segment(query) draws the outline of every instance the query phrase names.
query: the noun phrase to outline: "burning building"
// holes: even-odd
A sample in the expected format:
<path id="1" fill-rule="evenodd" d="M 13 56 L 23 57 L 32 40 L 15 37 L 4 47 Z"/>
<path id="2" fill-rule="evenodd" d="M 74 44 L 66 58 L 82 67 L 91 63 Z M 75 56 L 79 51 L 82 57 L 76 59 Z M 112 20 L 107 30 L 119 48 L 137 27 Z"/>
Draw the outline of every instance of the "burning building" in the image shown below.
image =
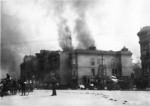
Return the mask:
<path id="1" fill-rule="evenodd" d="M 70 53 L 71 57 L 71 75 L 72 83 L 83 84 L 87 85 L 85 84 L 93 83 L 96 81 L 96 77 L 102 77 L 113 76 L 111 75 L 118 77 L 116 78 L 125 77 L 130 77 L 132 72 L 133 72 L 132 63 L 132 57 L 131 59 L 132 53 L 125 47 L 120 51 L 106 51 L 96 50 L 92 48 L 93 49 L 83 50 L 75 50 Z"/>
<path id="2" fill-rule="evenodd" d="M 125 47 L 120 51 L 106 51 L 96 50 L 95 43 L 95 41 L 93 37 L 89 25 L 88 27 L 87 18 L 87 14 L 86 14 L 88 7 L 89 9 L 92 2 L 92 4 L 95 2 L 88 1 L 88 2 L 77 0 L 72 2 L 68 2 L 70 7 L 75 11 L 76 15 L 76 16 L 73 20 L 73 29 L 69 23 L 68 17 L 64 17 L 64 12 L 66 5 L 65 5 L 61 3 L 61 5 L 56 5 L 57 10 L 56 12 L 56 16 L 58 19 L 57 25 L 58 37 L 59 46 L 61 47 L 62 51 L 54 51 L 42 50 L 40 53 L 36 54 L 37 66 L 35 73 L 37 77 L 37 80 L 45 81 L 43 80 L 48 79 L 50 78 L 45 76 L 49 75 L 47 74 L 53 73 L 57 76 L 57 80 L 58 78 L 61 85 L 77 85 L 81 83 L 89 83 L 94 82 L 97 76 L 109 76 L 113 75 L 117 77 L 128 76 L 130 76 L 133 71 L 132 64 L 132 53 Z M 76 40 L 77 48 L 73 45 L 72 41 Z M 72 39 L 74 37 L 77 39 Z M 78 49 L 73 49 L 76 48 Z"/>
<path id="3" fill-rule="evenodd" d="M 37 70 L 34 70 L 34 76 L 36 76 L 38 81 L 39 80 L 44 80 L 44 78 L 47 74 L 51 73 L 55 73 L 58 77 L 57 77 L 59 81 L 60 85 L 72 85 L 85 84 L 89 84 L 96 81 L 96 77 L 113 76 L 111 75 L 118 77 L 118 78 L 123 77 L 130 77 L 132 72 L 133 72 L 132 61 L 132 57 L 131 59 L 132 53 L 125 47 L 120 51 L 106 51 L 96 50 L 95 46 L 90 48 L 88 49 L 81 49 L 66 51 L 48 51 L 42 50 L 40 53 L 36 54 L 36 58 L 37 62 L 36 65 L 32 65 L 33 69 Z M 21 67 L 21 73 L 23 73 L 25 67 Z M 31 74 L 33 70 L 30 72 Z"/>
<path id="4" fill-rule="evenodd" d="M 35 70 L 36 66 L 36 60 L 35 62 L 36 58 L 36 57 L 32 55 L 26 56 L 28 55 L 26 55 L 23 60 L 23 62 L 20 66 L 21 71 L 20 76 L 21 79 L 25 80 L 30 79 L 28 80 L 32 80 L 32 78 L 36 69 Z"/>
<path id="5" fill-rule="evenodd" d="M 57 76 L 59 73 L 59 62 L 60 58 L 59 55 L 59 51 L 55 51 L 41 50 L 40 53 L 36 53 L 36 56 L 30 56 L 32 55 L 26 56 L 25 55 L 24 60 L 23 62 L 20 66 L 21 70 L 21 79 L 28 80 L 32 80 L 33 78 L 38 82 L 43 83 L 47 75 L 52 74 L 50 73 L 55 73 Z"/>

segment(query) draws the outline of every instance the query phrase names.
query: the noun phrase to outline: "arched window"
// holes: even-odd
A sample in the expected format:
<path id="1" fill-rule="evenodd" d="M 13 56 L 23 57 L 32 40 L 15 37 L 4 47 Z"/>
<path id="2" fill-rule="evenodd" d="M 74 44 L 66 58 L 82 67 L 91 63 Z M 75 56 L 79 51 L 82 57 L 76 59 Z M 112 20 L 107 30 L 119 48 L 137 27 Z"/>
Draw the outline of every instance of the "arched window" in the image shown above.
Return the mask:
<path id="1" fill-rule="evenodd" d="M 72 60 L 72 64 L 75 64 L 76 63 L 74 57 Z"/>
<path id="2" fill-rule="evenodd" d="M 91 65 L 95 65 L 95 59 L 93 57 L 91 60 Z"/>
<path id="3" fill-rule="evenodd" d="M 111 66 L 114 66 L 114 59 L 111 59 Z"/>

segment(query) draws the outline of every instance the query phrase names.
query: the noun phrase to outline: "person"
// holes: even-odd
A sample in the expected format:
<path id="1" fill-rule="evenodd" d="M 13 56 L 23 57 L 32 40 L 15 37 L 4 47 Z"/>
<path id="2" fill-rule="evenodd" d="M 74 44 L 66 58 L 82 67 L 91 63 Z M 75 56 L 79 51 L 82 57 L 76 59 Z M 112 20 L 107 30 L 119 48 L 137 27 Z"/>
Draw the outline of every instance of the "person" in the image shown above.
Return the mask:
<path id="1" fill-rule="evenodd" d="M 10 79 L 10 75 L 8 74 L 6 74 L 6 78 L 9 79 Z"/>
<path id="2" fill-rule="evenodd" d="M 21 81 L 20 85 L 21 87 L 22 94 L 20 95 L 23 96 L 24 95 L 25 97 L 25 91 L 26 85 L 25 81 Z"/>
<path id="3" fill-rule="evenodd" d="M 134 79 L 134 73 L 132 71 L 131 75 L 131 79 Z"/>
<path id="4" fill-rule="evenodd" d="M 11 81 L 11 78 L 9 74 L 6 74 L 6 79 L 9 81 Z"/>
<path id="5" fill-rule="evenodd" d="M 4 93 L 8 90 L 7 83 L 6 79 L 5 81 L 4 79 L 1 83 L 1 97 L 3 97 Z"/>
<path id="6" fill-rule="evenodd" d="M 17 90 L 17 83 L 13 78 L 12 83 L 12 94 L 16 94 Z"/>
<path id="7" fill-rule="evenodd" d="M 6 74 L 6 85 L 7 85 L 11 82 L 11 78 L 9 74 Z"/>
<path id="8" fill-rule="evenodd" d="M 56 96 L 57 95 L 56 92 L 56 79 L 57 78 L 53 77 L 52 86 L 52 95 L 50 96 Z"/>
<path id="9" fill-rule="evenodd" d="M 2 98 L 3 96 L 3 82 L 1 81 L 0 86 L 1 92 L 0 93 Z"/>

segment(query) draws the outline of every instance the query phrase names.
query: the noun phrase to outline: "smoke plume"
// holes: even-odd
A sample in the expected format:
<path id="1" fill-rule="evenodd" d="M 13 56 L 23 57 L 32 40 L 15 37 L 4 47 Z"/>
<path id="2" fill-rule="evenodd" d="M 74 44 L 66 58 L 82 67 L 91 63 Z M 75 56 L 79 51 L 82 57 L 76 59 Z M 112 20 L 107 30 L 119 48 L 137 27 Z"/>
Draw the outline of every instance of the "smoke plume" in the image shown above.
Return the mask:
<path id="1" fill-rule="evenodd" d="M 89 30 L 88 29 L 88 28 L 84 19 L 78 19 L 76 20 L 76 24 L 75 28 L 77 36 L 78 42 L 78 48 L 82 48 L 87 49 L 92 46 L 95 46 L 95 42 L 91 35 Z"/>
<path id="2" fill-rule="evenodd" d="M 66 11 L 66 7 L 68 4 L 67 2 L 63 1 L 58 1 L 60 2 L 55 2 L 54 5 L 54 12 L 55 10 L 54 16 L 58 17 L 57 18 L 56 23 L 57 21 L 58 31 L 58 36 L 59 44 L 62 49 L 62 50 L 66 51 L 67 50 L 72 50 L 73 46 L 72 48 L 72 37 L 70 28 L 67 24 L 67 20 L 68 21 L 66 17 L 64 17 L 64 12 Z"/>
<path id="3" fill-rule="evenodd" d="M 91 35 L 91 34 L 86 21 L 86 13 L 88 8 L 91 8 L 89 7 L 93 5 L 90 5 L 95 3 L 92 1 L 83 1 L 77 0 L 75 1 L 74 1 L 73 5 L 75 9 L 78 14 L 78 17 L 75 22 L 75 32 L 77 36 L 78 44 L 78 48 L 86 49 L 92 46 L 95 46 L 95 42 Z"/>
<path id="4" fill-rule="evenodd" d="M 56 3 L 55 8 L 55 14 L 58 18 L 59 22 L 58 23 L 58 30 L 59 42 L 60 46 L 63 50 L 67 50 L 72 49 L 72 37 L 70 27 L 71 26 L 67 25 L 68 20 L 66 16 L 64 16 L 64 12 L 67 11 L 67 6 L 70 6 L 70 9 L 72 9 L 72 12 L 75 12 L 77 16 L 78 17 L 74 20 L 73 20 L 75 24 L 74 29 L 74 34 L 76 35 L 76 39 L 78 43 L 77 48 L 87 49 L 88 48 L 91 46 L 95 46 L 95 42 L 91 35 L 91 34 L 86 21 L 86 13 L 88 8 L 91 8 L 92 4 L 94 4 L 95 1 L 91 1 L 87 0 L 86 1 L 82 0 L 75 0 L 71 1 L 65 1 Z M 66 29 L 68 30 L 65 30 Z"/>
<path id="5" fill-rule="evenodd" d="M 59 42 L 60 46 L 64 51 L 68 50 L 72 50 L 72 41 L 71 43 L 72 39 L 71 36 L 71 32 L 68 26 L 64 23 L 60 23 L 60 26 L 59 24 L 58 28 Z"/>
<path id="6" fill-rule="evenodd" d="M 2 33 L 1 34 L 1 71 L 0 69 L 1 73 L 1 77 L 4 78 L 7 73 L 11 75 L 13 78 L 17 78 L 19 75 L 19 63 L 21 62 L 20 59 L 19 53 L 16 51 L 16 48 L 21 47 L 20 45 L 15 45 L 15 44 L 20 42 L 24 37 L 22 36 L 21 35 L 19 31 L 18 30 L 18 26 L 20 22 L 14 17 L 9 15 L 3 14 L 3 10 L 1 16 L 1 29 Z M 15 49 L 13 49 L 14 47 Z"/>

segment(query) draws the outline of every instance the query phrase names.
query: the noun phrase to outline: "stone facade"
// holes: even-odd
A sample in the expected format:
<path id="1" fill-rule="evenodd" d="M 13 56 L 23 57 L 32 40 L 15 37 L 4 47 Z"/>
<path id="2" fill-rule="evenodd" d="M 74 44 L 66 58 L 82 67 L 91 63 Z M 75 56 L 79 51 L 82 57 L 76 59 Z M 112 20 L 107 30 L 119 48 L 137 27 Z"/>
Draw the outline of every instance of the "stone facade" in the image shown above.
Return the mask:
<path id="1" fill-rule="evenodd" d="M 146 78 L 148 82 L 148 86 L 150 86 L 150 26 L 145 26 L 147 27 L 143 27 L 137 34 L 139 37 L 139 41 L 140 39 L 139 44 L 140 42 L 140 46 L 141 52 L 140 50 L 141 54 L 142 68 L 142 76 Z"/>
<path id="2" fill-rule="evenodd" d="M 132 54 L 128 49 L 124 47 L 121 51 L 108 51 L 90 50 L 75 50 L 70 53 L 72 58 L 72 69 L 71 67 L 72 74 L 72 78 L 76 80 L 78 84 L 83 83 L 84 83 L 84 78 L 85 76 L 88 81 L 90 84 L 90 81 L 94 82 L 97 75 L 98 76 L 102 76 L 100 77 L 107 76 L 113 76 L 111 75 L 118 77 L 118 78 L 123 76 L 126 77 L 130 77 L 130 76 L 133 71 L 132 62 L 132 57 L 131 59 Z"/>

